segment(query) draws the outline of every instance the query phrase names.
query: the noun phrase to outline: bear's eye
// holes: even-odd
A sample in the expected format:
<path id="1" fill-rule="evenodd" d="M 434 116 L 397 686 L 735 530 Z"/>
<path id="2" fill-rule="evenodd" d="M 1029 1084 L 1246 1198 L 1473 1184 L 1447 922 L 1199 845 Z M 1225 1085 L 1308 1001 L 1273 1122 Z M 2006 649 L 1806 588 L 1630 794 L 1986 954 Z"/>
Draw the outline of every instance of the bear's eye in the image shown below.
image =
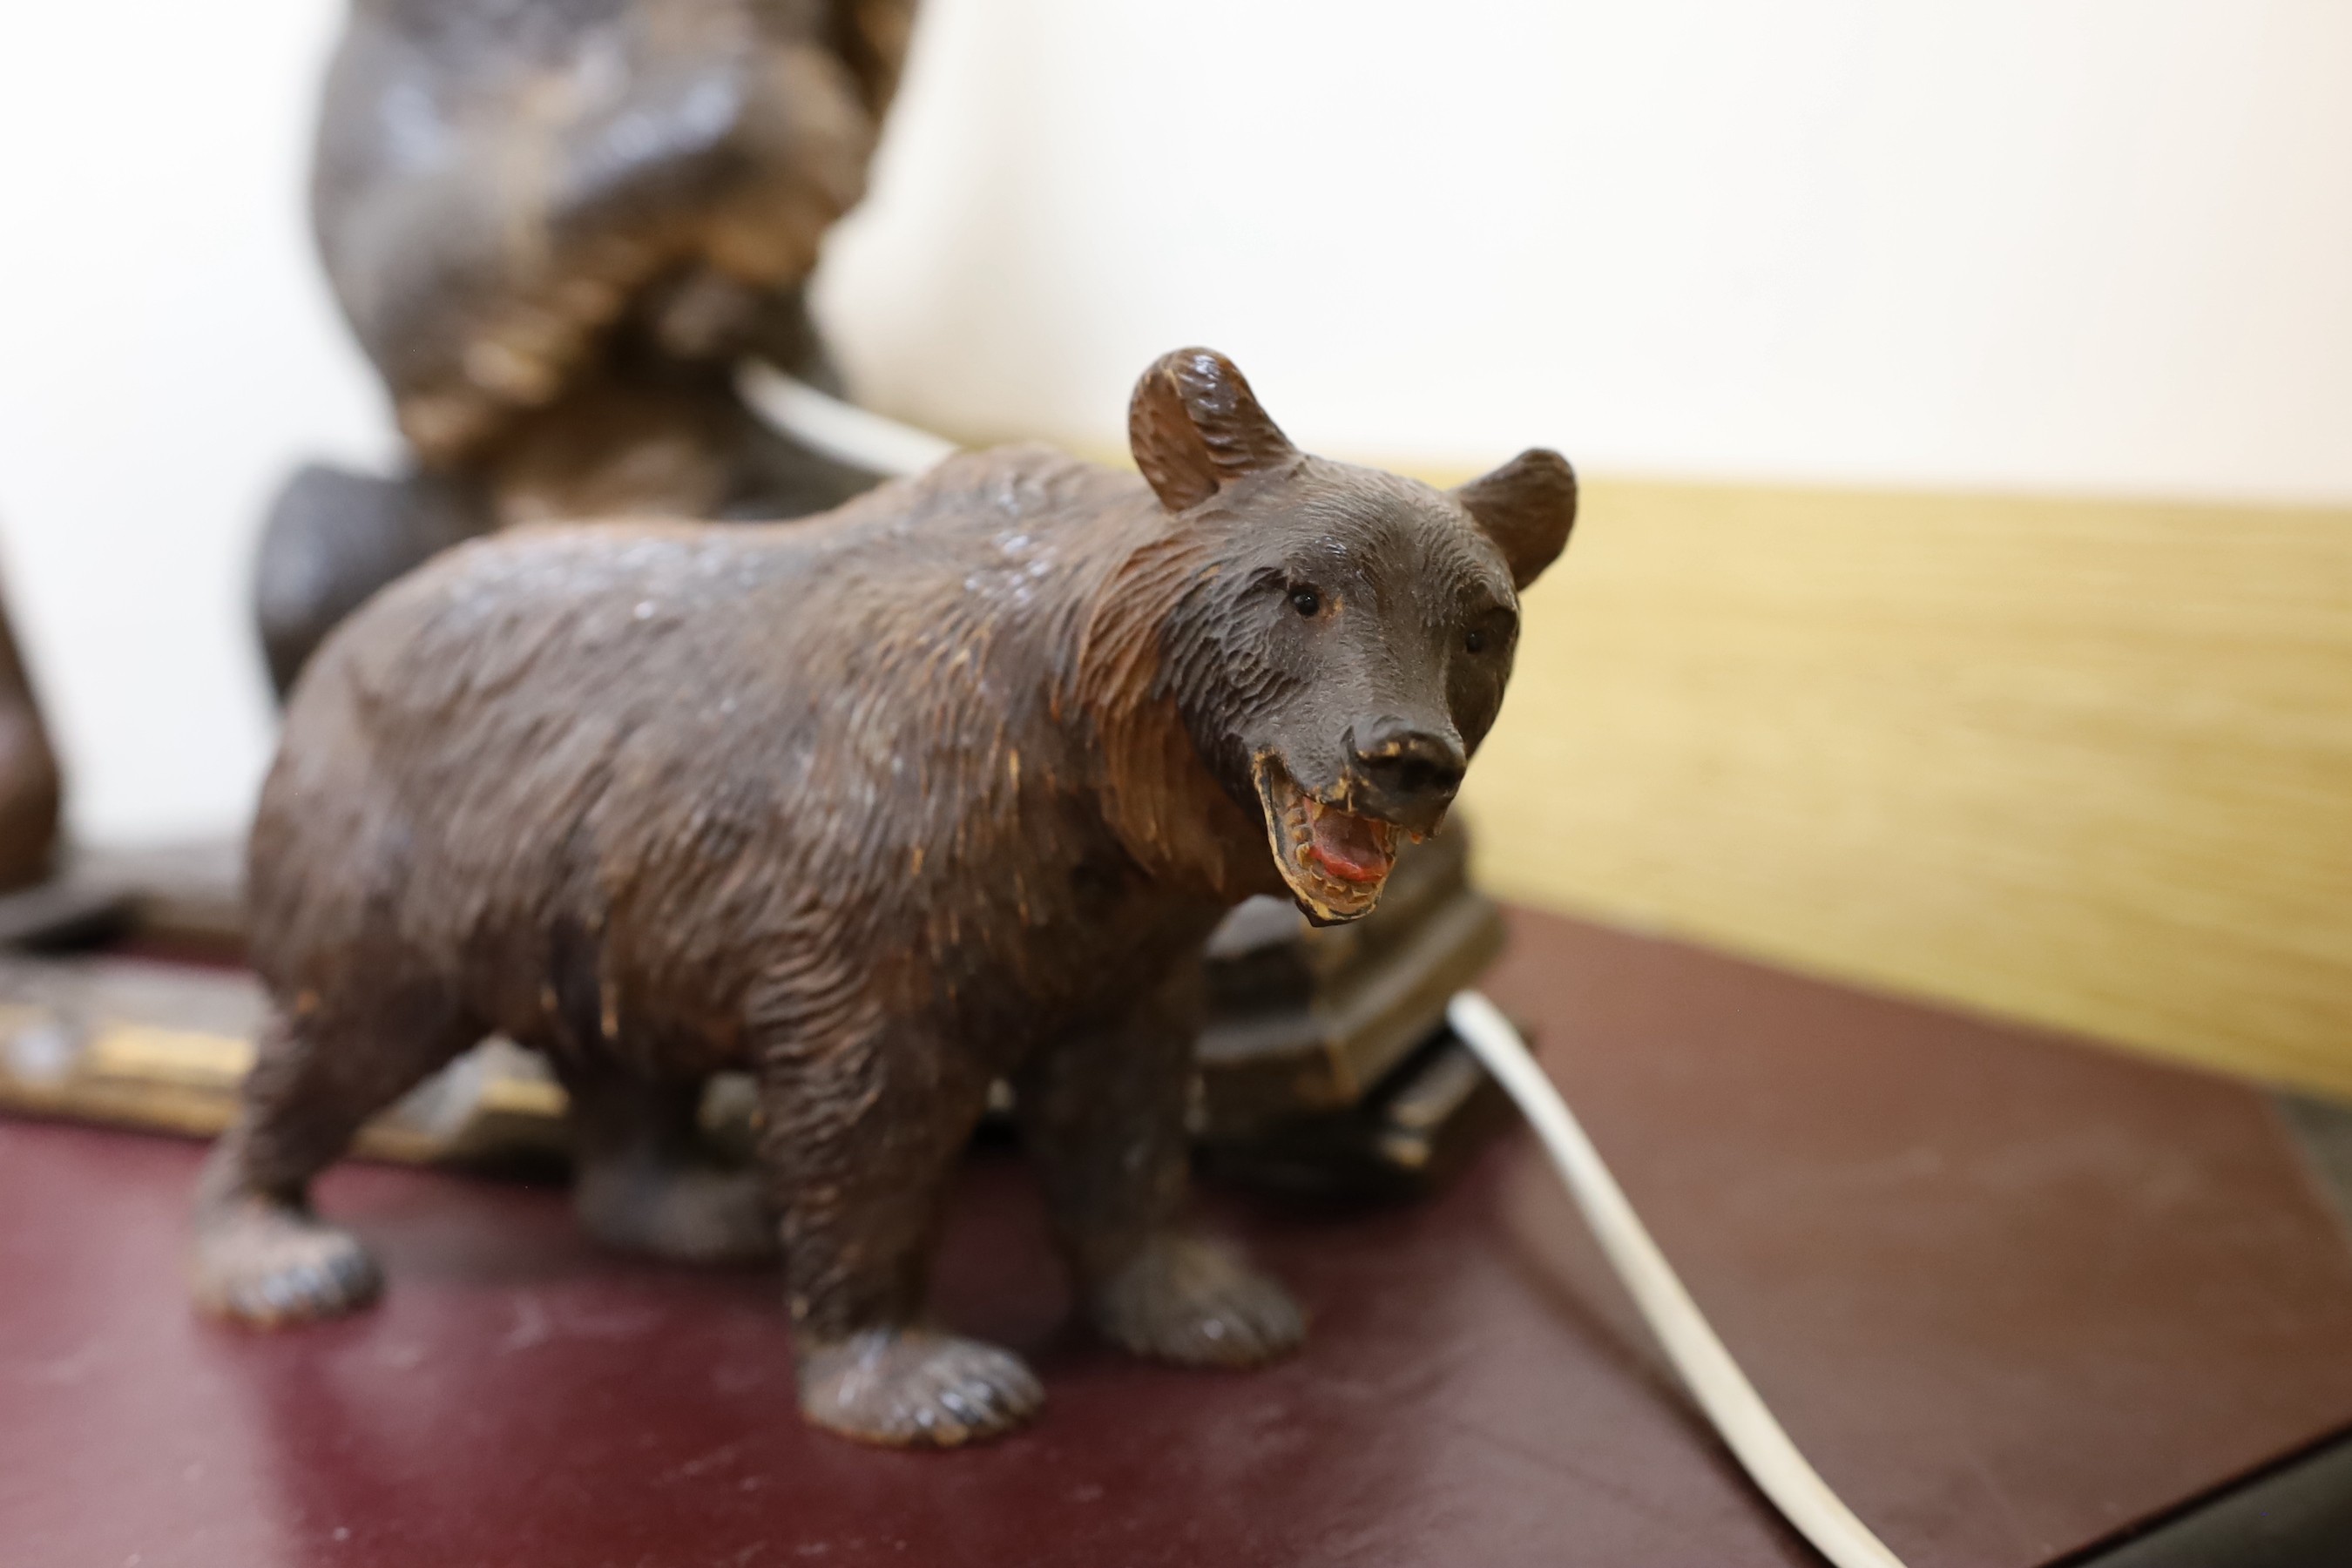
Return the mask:
<path id="1" fill-rule="evenodd" d="M 1301 616 L 1311 617 L 1317 615 L 1322 607 L 1322 600 L 1318 591 L 1312 587 L 1301 586 L 1292 590 L 1289 598 L 1291 605 Z"/>
<path id="2" fill-rule="evenodd" d="M 1476 655 L 1485 651 L 1487 642 L 1486 635 L 1481 629 L 1472 628 L 1465 632 L 1464 638 L 1464 647 L 1466 652 L 1472 655 Z"/>

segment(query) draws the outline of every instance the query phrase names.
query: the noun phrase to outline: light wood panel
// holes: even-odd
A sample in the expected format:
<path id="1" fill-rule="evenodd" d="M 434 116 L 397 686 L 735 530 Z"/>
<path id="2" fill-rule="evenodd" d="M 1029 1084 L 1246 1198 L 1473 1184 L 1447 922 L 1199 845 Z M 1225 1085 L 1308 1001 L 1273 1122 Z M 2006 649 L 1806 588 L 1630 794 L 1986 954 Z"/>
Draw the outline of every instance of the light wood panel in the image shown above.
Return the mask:
<path id="1" fill-rule="evenodd" d="M 1482 828 L 1482 875 L 1504 895 L 1691 936 L 1820 973 L 2035 1021 L 2262 1077 L 2352 1094 L 2352 512 L 1602 482 L 1589 484 L 1584 519 L 1562 563 L 1530 594 L 1517 674 L 1502 721 L 1472 773 L 1465 807 Z"/>

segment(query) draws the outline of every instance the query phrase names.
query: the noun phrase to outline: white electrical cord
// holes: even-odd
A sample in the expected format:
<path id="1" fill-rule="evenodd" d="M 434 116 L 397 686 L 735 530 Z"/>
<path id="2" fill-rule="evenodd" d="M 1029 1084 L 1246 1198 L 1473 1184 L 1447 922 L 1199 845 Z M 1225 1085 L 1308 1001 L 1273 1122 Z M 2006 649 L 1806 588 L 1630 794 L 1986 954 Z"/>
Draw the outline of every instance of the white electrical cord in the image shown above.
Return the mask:
<path id="1" fill-rule="evenodd" d="M 1704 1412 L 1758 1487 L 1835 1568 L 1904 1568 L 1900 1562 L 1825 1484 L 1790 1441 L 1705 1319 L 1641 1223 L 1600 1155 L 1508 1021 L 1483 994 L 1465 991 L 1451 998 L 1448 1022 L 1514 1100 L 1536 1131 L 1612 1265 Z M 747 360 L 738 370 L 737 385 L 747 405 L 772 426 L 825 456 L 892 478 L 919 474 L 957 449 L 952 442 L 831 397 L 760 360 Z"/>
<path id="2" fill-rule="evenodd" d="M 759 359 L 746 359 L 738 367 L 736 380 L 739 395 L 769 425 L 825 457 L 887 477 L 905 477 L 922 472 L 958 449 L 955 444 L 926 431 L 870 412 L 827 395 Z"/>
<path id="3" fill-rule="evenodd" d="M 1597 1151 L 1507 1019 L 1483 994 L 1467 991 L 1454 995 L 1447 1008 L 1448 1023 L 1514 1100 L 1536 1132 L 1611 1263 L 1690 1392 L 1756 1485 L 1835 1568 L 1903 1568 L 1900 1562 L 1826 1485 L 1789 1438 L 1706 1321 L 1639 1219 Z"/>

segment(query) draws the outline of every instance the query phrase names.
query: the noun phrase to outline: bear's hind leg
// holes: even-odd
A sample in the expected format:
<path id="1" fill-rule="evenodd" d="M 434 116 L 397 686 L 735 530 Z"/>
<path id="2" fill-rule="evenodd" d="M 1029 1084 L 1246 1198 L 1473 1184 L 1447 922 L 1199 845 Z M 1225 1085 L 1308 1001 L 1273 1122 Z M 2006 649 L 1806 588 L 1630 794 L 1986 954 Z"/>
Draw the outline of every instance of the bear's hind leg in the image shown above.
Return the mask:
<path id="1" fill-rule="evenodd" d="M 276 1011 L 262 1033 L 257 1060 L 242 1089 L 240 1113 L 207 1159 L 196 1194 L 192 1287 L 196 1304 L 208 1314 L 260 1327 L 338 1316 L 369 1303 L 381 1289 L 382 1277 L 373 1260 L 350 1233 L 320 1221 L 308 1205 L 309 1181 L 342 1153 L 362 1123 L 471 1044 L 478 1032 L 447 1024 L 422 1030 L 327 1030 L 316 1017 L 292 1019 Z"/>
<path id="2" fill-rule="evenodd" d="M 698 1135 L 700 1080 L 646 1079 L 611 1063 L 562 1059 L 556 1068 L 569 1096 L 579 1153 L 573 1201 L 583 1229 L 607 1246 L 686 1262 L 729 1263 L 772 1259 L 778 1249 L 776 1226 L 767 1206 L 764 1184 L 757 1169 L 730 1170 L 715 1161 Z"/>
<path id="3" fill-rule="evenodd" d="M 1058 1241 L 1073 1269 L 1084 1310 L 1103 1337 L 1136 1354 L 1192 1366 L 1245 1368 L 1296 1350 L 1306 1333 L 1303 1313 L 1285 1289 L 1227 1247 L 1192 1231 L 1182 1220 L 1189 1167 L 1185 1120 L 1200 993 L 1198 963 L 1189 961 L 1113 1027 L 1060 1041 L 1036 1053 L 1016 1082 L 1016 1105 L 1025 1144 L 1038 1169 Z"/>
<path id="4" fill-rule="evenodd" d="M 984 1106 L 987 1078 L 958 1047 L 919 1029 L 885 1027 L 814 1042 L 789 1040 L 762 1054 L 762 1154 L 781 1216 L 802 1412 L 809 1422 L 860 1441 L 899 1447 L 952 1447 L 998 1435 L 1024 1424 L 1042 1403 L 1043 1390 L 1027 1364 L 1009 1351 L 945 1331 L 923 1317 L 929 1260 L 952 1171 Z"/>

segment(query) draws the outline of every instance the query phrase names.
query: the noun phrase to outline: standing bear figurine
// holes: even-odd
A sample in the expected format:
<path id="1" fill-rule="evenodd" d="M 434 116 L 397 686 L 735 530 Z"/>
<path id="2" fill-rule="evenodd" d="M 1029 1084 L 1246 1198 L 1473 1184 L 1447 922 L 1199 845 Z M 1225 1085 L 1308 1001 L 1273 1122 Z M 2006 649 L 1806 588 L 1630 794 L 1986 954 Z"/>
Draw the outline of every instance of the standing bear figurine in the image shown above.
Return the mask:
<path id="1" fill-rule="evenodd" d="M 250 842 L 251 955 L 275 1005 L 236 1121 L 210 1157 L 197 1196 L 194 1289 L 208 1311 L 260 1325 L 330 1316 L 366 1303 L 381 1278 L 359 1242 L 310 1212 L 306 1187 L 370 1116 L 492 1031 L 544 1053 L 568 1091 L 578 1136 L 580 1215 L 603 1240 L 683 1258 L 783 1255 L 803 1415 L 820 1426 L 875 1443 L 950 1446 L 1011 1428 L 1037 1408 L 1041 1387 L 1014 1354 L 936 1328 L 924 1316 L 928 1259 L 953 1168 L 995 1079 L 1007 1080 L 1084 1312 L 1098 1332 L 1133 1352 L 1193 1365 L 1247 1366 L 1296 1347 L 1303 1317 L 1283 1289 L 1184 1225 L 1185 1115 L 1203 939 L 1236 900 L 1285 889 L 1318 922 L 1370 911 L 1403 837 L 1435 828 L 1505 694 L 1523 589 L 1565 546 L 1577 500 L 1570 466 L 1538 449 L 1453 492 L 1299 452 L 1225 357 L 1197 348 L 1165 355 L 1138 383 L 1129 425 L 1140 479 L 1028 446 L 957 457 L 812 521 L 772 525 L 630 524 L 520 531 L 454 549 L 378 595 L 332 634 L 296 687 Z M 698 1085 L 725 1068 L 754 1073 L 764 1116 L 752 1173 L 700 1163 L 693 1137 Z"/>

